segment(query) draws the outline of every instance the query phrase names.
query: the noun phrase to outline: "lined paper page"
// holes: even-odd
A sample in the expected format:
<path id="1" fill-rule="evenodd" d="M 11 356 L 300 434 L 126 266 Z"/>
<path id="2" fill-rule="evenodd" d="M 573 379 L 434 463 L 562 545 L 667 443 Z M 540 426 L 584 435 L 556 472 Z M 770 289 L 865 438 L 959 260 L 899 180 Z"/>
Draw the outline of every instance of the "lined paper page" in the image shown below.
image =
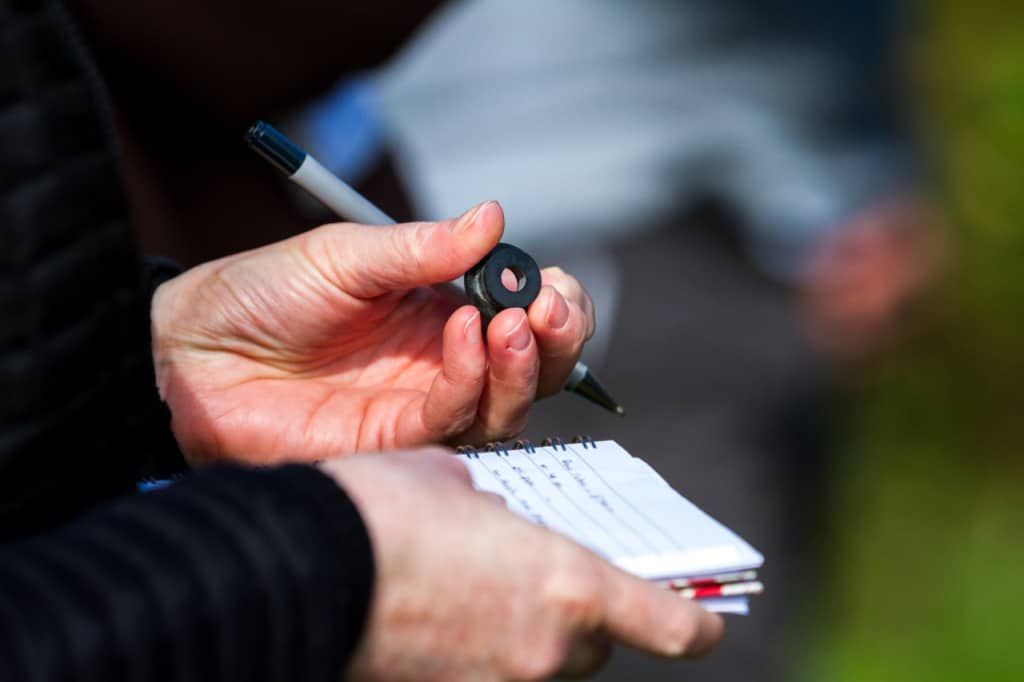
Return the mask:
<path id="1" fill-rule="evenodd" d="M 531 452 L 512 450 L 459 455 L 467 465 L 476 487 L 503 496 L 512 511 L 574 539 L 631 573 L 650 579 L 704 574 L 758 567 L 764 559 L 749 545 L 676 492 L 651 467 L 610 440 L 590 444 L 573 444 L 536 448 Z"/>

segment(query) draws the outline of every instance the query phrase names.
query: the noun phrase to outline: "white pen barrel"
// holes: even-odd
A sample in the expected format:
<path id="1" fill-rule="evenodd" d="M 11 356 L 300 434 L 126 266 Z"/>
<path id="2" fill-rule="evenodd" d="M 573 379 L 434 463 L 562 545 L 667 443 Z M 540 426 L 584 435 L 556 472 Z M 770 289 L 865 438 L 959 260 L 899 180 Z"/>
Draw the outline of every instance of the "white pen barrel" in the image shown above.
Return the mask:
<path id="1" fill-rule="evenodd" d="M 355 222 L 368 225 L 392 225 L 396 222 L 360 194 L 329 171 L 310 155 L 307 155 L 301 165 L 289 178 L 316 198 L 337 214 Z"/>

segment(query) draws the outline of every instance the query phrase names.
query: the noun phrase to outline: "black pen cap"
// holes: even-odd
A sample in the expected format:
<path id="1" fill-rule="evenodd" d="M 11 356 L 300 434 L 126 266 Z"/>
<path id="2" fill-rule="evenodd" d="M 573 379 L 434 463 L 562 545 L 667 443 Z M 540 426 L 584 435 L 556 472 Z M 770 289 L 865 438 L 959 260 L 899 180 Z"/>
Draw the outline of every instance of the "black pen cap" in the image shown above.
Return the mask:
<path id="1" fill-rule="evenodd" d="M 306 159 L 306 153 L 272 126 L 262 121 L 258 121 L 250 127 L 245 135 L 246 143 L 288 177 L 294 174 Z"/>

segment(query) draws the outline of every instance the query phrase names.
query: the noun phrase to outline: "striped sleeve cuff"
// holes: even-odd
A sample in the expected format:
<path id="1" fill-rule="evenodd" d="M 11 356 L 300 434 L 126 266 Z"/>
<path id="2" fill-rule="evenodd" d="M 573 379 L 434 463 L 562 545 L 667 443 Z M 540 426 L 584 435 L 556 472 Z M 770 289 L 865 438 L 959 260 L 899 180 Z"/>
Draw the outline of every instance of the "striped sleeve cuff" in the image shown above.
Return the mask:
<path id="1" fill-rule="evenodd" d="M 0 628 L 0 675 L 3 679 L 210 680 L 338 680 L 361 635 L 372 591 L 374 568 L 370 540 L 354 504 L 330 478 L 310 467 L 294 465 L 265 470 L 223 469 L 198 472 L 164 490 L 123 499 L 62 528 L 0 549 Z"/>

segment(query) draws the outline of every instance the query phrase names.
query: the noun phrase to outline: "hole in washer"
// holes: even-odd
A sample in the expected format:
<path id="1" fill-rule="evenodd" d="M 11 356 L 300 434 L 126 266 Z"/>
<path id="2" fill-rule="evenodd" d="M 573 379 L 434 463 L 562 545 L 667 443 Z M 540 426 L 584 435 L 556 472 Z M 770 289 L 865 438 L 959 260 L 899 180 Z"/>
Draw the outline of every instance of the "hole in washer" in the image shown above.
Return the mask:
<path id="1" fill-rule="evenodd" d="M 526 283 L 526 274 L 518 268 L 512 267 L 507 267 L 502 270 L 501 277 L 502 284 L 508 291 L 515 292 L 522 291 Z"/>

